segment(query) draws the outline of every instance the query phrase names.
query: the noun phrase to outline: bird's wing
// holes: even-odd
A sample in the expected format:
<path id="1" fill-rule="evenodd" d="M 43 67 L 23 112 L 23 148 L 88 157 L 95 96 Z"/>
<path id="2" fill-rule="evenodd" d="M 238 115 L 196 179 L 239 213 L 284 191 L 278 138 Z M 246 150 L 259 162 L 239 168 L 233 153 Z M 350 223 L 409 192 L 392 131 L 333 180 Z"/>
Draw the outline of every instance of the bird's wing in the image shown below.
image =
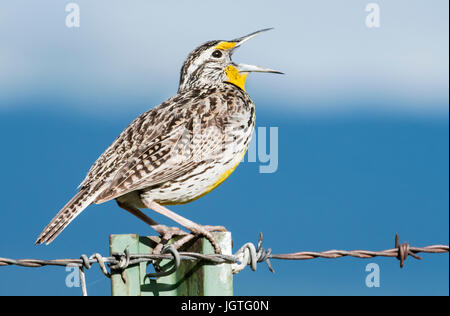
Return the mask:
<path id="1" fill-rule="evenodd" d="M 109 184 L 98 197 L 95 203 L 101 203 L 133 191 L 152 186 L 156 186 L 165 182 L 173 180 L 188 173 L 209 159 L 213 159 L 224 143 L 225 134 L 223 132 L 223 127 L 226 122 L 226 115 L 213 115 L 209 108 L 209 98 L 195 99 L 185 102 L 179 99 L 178 103 L 183 105 L 157 109 L 158 122 L 164 122 L 164 124 L 155 122 L 147 128 L 152 129 L 157 125 L 156 132 L 150 132 L 151 137 L 142 140 L 126 161 L 115 173 Z"/>

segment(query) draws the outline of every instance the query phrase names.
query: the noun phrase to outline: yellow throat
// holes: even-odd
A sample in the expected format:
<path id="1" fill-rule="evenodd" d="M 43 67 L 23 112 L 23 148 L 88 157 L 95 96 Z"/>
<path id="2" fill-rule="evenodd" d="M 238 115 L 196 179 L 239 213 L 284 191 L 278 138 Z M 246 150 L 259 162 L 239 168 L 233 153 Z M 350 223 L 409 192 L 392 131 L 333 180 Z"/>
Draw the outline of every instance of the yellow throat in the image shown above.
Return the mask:
<path id="1" fill-rule="evenodd" d="M 230 65 L 225 68 L 225 73 L 227 77 L 227 81 L 239 87 L 240 88 L 244 91 L 245 91 L 245 84 L 246 78 L 248 74 L 247 73 L 243 74 L 240 74 L 238 69 L 232 65 Z"/>
<path id="2" fill-rule="evenodd" d="M 229 82 L 237 86 L 244 91 L 245 91 L 245 84 L 246 78 L 248 74 L 247 73 L 243 74 L 240 74 L 238 69 L 232 65 L 230 65 L 225 68 L 225 73 L 227 77 L 227 82 Z M 223 42 L 219 42 L 216 46 L 215 49 L 224 50 L 228 50 L 232 49 L 236 46 L 236 42 L 231 42 L 221 41 Z"/>

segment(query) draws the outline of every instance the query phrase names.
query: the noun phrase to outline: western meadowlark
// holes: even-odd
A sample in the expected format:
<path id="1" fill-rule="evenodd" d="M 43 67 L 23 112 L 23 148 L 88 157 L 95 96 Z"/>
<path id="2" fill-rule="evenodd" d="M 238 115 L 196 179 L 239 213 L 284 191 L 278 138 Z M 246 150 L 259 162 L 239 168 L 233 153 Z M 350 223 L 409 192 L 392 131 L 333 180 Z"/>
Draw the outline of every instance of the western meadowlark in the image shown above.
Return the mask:
<path id="1" fill-rule="evenodd" d="M 233 52 L 244 43 L 258 34 L 269 29 L 264 29 L 230 41 L 209 41 L 198 47 L 190 53 L 182 66 L 178 93 L 166 101 L 141 115 L 130 124 L 96 161 L 79 187 L 79 191 L 59 212 L 45 228 L 35 243 L 51 243 L 73 219 L 92 203 L 98 204 L 115 198 L 118 205 L 152 226 L 162 236 L 162 240 L 167 240 L 174 235 L 184 235 L 177 247 L 196 235 L 203 235 L 211 242 L 217 253 L 221 249 L 214 240 L 210 232 L 216 230 L 225 230 L 222 226 L 201 226 L 167 209 L 164 205 L 183 204 L 194 200 L 208 193 L 222 183 L 234 170 L 244 156 L 251 138 L 255 123 L 255 115 L 254 104 L 245 90 L 244 86 L 248 73 L 253 72 L 281 73 L 274 70 L 246 64 L 235 64 L 231 59 Z M 168 217 L 189 230 L 191 235 L 180 229 L 159 224 L 140 211 L 141 208 L 149 208 Z"/>

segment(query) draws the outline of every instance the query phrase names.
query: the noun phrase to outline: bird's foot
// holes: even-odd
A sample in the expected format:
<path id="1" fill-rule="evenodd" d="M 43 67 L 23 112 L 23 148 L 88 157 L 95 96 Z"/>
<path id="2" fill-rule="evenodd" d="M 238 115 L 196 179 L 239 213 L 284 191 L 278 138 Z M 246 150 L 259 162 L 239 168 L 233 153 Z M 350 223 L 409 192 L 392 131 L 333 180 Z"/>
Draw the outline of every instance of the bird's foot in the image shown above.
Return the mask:
<path id="1" fill-rule="evenodd" d="M 159 224 L 157 227 L 153 227 L 162 235 L 160 240 L 153 250 L 153 254 L 160 254 L 162 249 L 167 243 L 169 240 L 175 236 L 182 236 L 181 238 L 173 242 L 172 245 L 175 249 L 178 249 L 195 238 L 200 237 L 205 237 L 211 243 L 214 248 L 216 254 L 221 254 L 221 249 L 217 242 L 212 235 L 211 232 L 215 232 L 220 231 L 225 232 L 228 230 L 223 226 L 214 226 L 206 225 L 204 226 L 196 224 L 196 226 L 192 229 L 190 234 L 177 227 L 170 227 L 163 225 Z M 160 260 L 153 262 L 154 268 L 156 272 L 161 272 L 162 270 L 160 266 L 159 267 Z"/>
<path id="2" fill-rule="evenodd" d="M 194 238 L 199 237 L 204 237 L 210 242 L 214 249 L 216 254 L 221 254 L 221 249 L 219 245 L 210 232 L 217 232 L 219 231 L 224 232 L 228 231 L 224 226 L 220 226 L 202 225 L 197 224 L 189 227 L 191 234 L 184 236 L 180 239 L 174 243 L 174 246 L 177 250 L 179 248 Z"/>
<path id="3" fill-rule="evenodd" d="M 154 255 L 155 254 L 160 254 L 163 247 L 167 242 L 175 236 L 184 236 L 189 235 L 188 233 L 177 227 L 169 227 L 165 225 L 158 224 L 155 228 L 155 225 L 153 228 L 159 233 L 161 237 L 159 242 L 153 250 Z"/>

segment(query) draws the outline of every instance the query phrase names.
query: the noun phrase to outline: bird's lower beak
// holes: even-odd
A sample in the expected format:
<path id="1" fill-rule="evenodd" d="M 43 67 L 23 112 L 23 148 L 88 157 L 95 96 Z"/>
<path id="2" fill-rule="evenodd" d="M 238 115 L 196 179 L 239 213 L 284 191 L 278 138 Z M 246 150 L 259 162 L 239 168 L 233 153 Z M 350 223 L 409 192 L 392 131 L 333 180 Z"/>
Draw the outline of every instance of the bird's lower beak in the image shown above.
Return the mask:
<path id="1" fill-rule="evenodd" d="M 237 68 L 240 74 L 241 73 L 260 72 L 270 73 L 283 74 L 285 73 L 279 71 L 268 68 L 264 68 L 259 66 L 246 64 L 239 64 L 238 63 Z"/>

